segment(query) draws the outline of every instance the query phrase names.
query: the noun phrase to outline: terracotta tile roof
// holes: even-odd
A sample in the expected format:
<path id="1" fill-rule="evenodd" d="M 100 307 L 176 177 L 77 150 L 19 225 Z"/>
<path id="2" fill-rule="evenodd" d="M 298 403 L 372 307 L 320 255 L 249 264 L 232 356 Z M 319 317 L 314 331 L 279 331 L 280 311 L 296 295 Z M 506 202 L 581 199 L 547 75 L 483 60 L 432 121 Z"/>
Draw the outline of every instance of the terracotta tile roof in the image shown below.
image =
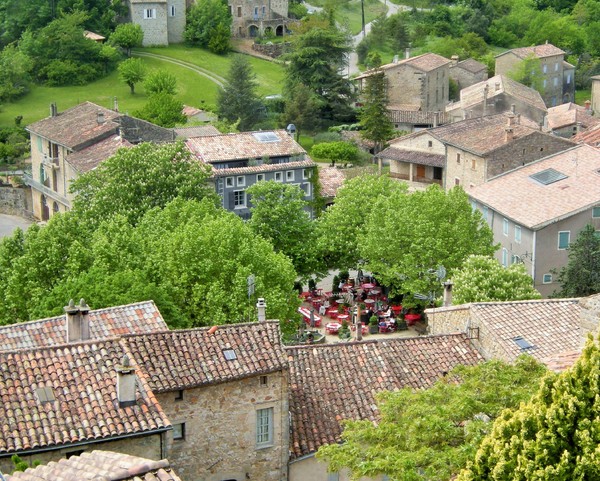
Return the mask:
<path id="1" fill-rule="evenodd" d="M 60 112 L 54 117 L 48 117 L 28 126 L 27 130 L 73 150 L 77 150 L 117 132 L 118 125 L 117 120 L 119 113 L 90 102 L 85 102 L 62 112 Z M 104 123 L 98 124 L 98 112 L 102 112 L 104 116 Z"/>
<path id="2" fill-rule="evenodd" d="M 299 160 L 305 159 L 306 151 L 284 130 L 277 130 L 273 131 L 248 132 L 189 138 L 185 142 L 189 150 L 199 159 L 207 163 L 211 163 L 237 160 L 260 159 L 266 156 L 270 157 L 289 156 L 299 156 Z M 272 134 L 274 141 L 261 142 L 255 137 L 259 135 L 268 135 Z"/>
<path id="3" fill-rule="evenodd" d="M 568 103 L 555 107 L 549 108 L 547 117 L 548 125 L 551 129 L 559 129 L 580 124 L 581 128 L 586 129 L 600 124 L 600 119 L 592 116 L 584 107 L 572 103 Z"/>
<path id="4" fill-rule="evenodd" d="M 572 367 L 581 355 L 581 350 L 577 350 L 575 351 L 567 351 L 542 359 L 542 362 L 547 366 L 549 370 L 556 372 L 560 372 Z"/>
<path id="5" fill-rule="evenodd" d="M 365 71 L 364 73 L 354 78 L 354 80 L 362 79 L 371 76 L 379 70 L 383 70 L 384 71 L 395 68 L 399 66 L 407 65 L 422 71 L 428 72 L 450 63 L 451 61 L 439 55 L 432 53 L 426 53 L 418 56 L 402 59 L 401 60 L 380 66 L 379 69 L 373 69 Z"/>
<path id="6" fill-rule="evenodd" d="M 487 66 L 484 64 L 471 58 L 458 62 L 456 66 L 451 68 L 459 68 L 463 69 L 472 73 L 478 73 L 484 70 L 487 70 Z"/>
<path id="7" fill-rule="evenodd" d="M 118 148 L 128 148 L 133 147 L 131 143 L 115 134 L 82 150 L 69 154 L 66 160 L 70 164 L 80 173 L 84 173 L 94 169 L 103 161 L 116 154 Z"/>
<path id="8" fill-rule="evenodd" d="M 80 456 L 76 456 L 28 469 L 24 472 L 16 472 L 12 475 L 5 476 L 7 481 L 81 481 L 86 480 L 111 481 L 181 481 L 181 479 L 173 472 L 167 460 L 154 461 L 149 459 L 109 451 L 96 450 L 89 452 L 84 452 Z"/>
<path id="9" fill-rule="evenodd" d="M 210 125 L 201 125 L 203 126 L 184 127 L 174 128 L 175 132 L 178 138 L 182 138 L 187 139 L 187 138 L 207 136 L 221 135 L 219 131 L 214 126 Z"/>
<path id="10" fill-rule="evenodd" d="M 90 339 L 102 339 L 134 333 L 140 333 L 169 330 L 153 301 L 147 301 L 126 305 L 89 311 Z M 57 345 L 66 343 L 66 319 L 63 315 L 57 317 L 32 321 L 4 326 L 0 326 L 0 351 L 12 351 L 18 349 L 25 349 Z"/>
<path id="11" fill-rule="evenodd" d="M 382 390 L 395 390 L 406 387 L 418 389 L 429 387 L 446 372 L 458 364 L 472 365 L 484 360 L 463 334 L 421 337 L 286 348 L 290 366 L 290 410 L 292 418 L 290 449 L 293 458 L 313 453 L 323 444 L 339 443 L 342 430 L 341 421 L 364 419 L 375 421 L 379 414 L 375 404 L 374 395 Z"/>
<path id="12" fill-rule="evenodd" d="M 345 177 L 343 171 L 335 167 L 320 168 L 318 173 L 321 189 L 321 195 L 326 198 L 334 198 L 336 195 L 338 190 L 343 184 Z"/>
<path id="13" fill-rule="evenodd" d="M 94 41 L 101 41 L 105 40 L 106 37 L 94 32 L 86 30 L 84 30 L 84 35 L 85 37 Z"/>
<path id="14" fill-rule="evenodd" d="M 221 177 L 235 175 L 242 175 L 250 173 L 260 173 L 280 171 L 302 168 L 311 168 L 317 165 L 310 159 L 300 161 L 275 164 L 265 164 L 253 166 L 222 169 L 212 168 L 212 177 Z"/>
<path id="15" fill-rule="evenodd" d="M 504 55 L 511 52 L 520 58 L 524 59 L 533 54 L 535 57 L 541 58 L 558 55 L 564 55 L 565 52 L 551 44 L 547 43 L 540 45 L 513 49 L 496 56 L 497 57 Z"/>
<path id="16" fill-rule="evenodd" d="M 135 406 L 119 407 L 117 395 L 117 379 L 116 366 L 120 364 L 126 350 L 119 340 L 106 340 L 58 346 L 43 349 L 0 352 L 0 422 L 0 455 L 24 451 L 59 447 L 89 441 L 99 441 L 126 435 L 147 433 L 165 430 L 170 424 L 149 387 L 142 373 L 137 369 L 137 400 Z M 54 401 L 41 402 L 37 391 L 45 387 L 55 397 Z"/>
<path id="17" fill-rule="evenodd" d="M 552 222 L 568 217 L 600 203 L 600 150 L 590 146 L 583 144 L 524 166 L 496 177 L 481 185 L 468 189 L 469 196 L 486 205 L 502 215 L 528 228 L 537 230 Z M 554 169 L 568 177 L 545 186 L 531 178 L 531 174 L 535 174 L 550 168 Z"/>
<path id="18" fill-rule="evenodd" d="M 600 145 L 600 125 L 596 125 L 583 132 L 579 133 L 571 139 L 575 142 L 584 143 L 595 147 Z"/>
<path id="19" fill-rule="evenodd" d="M 150 385 L 154 392 L 161 392 L 184 389 L 211 384 L 215 384 L 285 369 L 287 365 L 281 341 L 278 321 L 266 321 L 268 322 L 227 325 L 220 325 L 213 334 L 206 328 L 131 336 L 125 338 L 134 357 L 140 361 L 141 368 L 146 372 Z M 224 353 L 229 349 L 234 351 L 236 359 L 227 361 Z"/>
<path id="20" fill-rule="evenodd" d="M 388 147 L 376 155 L 376 157 L 406 162 L 415 164 L 432 166 L 435 167 L 445 167 L 445 155 L 435 154 L 413 150 L 401 149 L 393 147 Z"/>
<path id="21" fill-rule="evenodd" d="M 416 125 L 418 124 L 433 125 L 436 113 L 438 117 L 437 121 L 438 125 L 449 123 L 449 115 L 445 112 L 414 111 L 410 110 L 393 110 L 388 107 L 388 117 L 392 123 L 406 123 Z"/>
<path id="22" fill-rule="evenodd" d="M 483 102 L 484 92 L 484 88 L 487 84 L 488 89 L 487 98 L 490 99 L 504 93 L 521 100 L 539 110 L 546 111 L 546 106 L 539 92 L 520 83 L 504 75 L 496 75 L 496 76 L 462 89 L 460 93 L 460 102 L 461 108 L 465 109 L 469 107 Z"/>

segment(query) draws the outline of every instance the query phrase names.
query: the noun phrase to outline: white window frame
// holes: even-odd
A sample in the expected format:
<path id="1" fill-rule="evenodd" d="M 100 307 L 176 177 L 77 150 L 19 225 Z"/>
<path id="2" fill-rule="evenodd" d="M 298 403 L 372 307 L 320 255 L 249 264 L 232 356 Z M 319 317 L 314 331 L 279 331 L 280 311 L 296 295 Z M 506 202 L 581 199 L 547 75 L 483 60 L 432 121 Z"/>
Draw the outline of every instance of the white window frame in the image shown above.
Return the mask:
<path id="1" fill-rule="evenodd" d="M 146 8 L 144 9 L 143 18 L 146 19 L 156 19 L 156 9 L 154 8 Z"/>
<path id="2" fill-rule="evenodd" d="M 567 78 L 566 83 L 569 84 L 571 83 L 571 74 L 567 74 Z"/>
<path id="3" fill-rule="evenodd" d="M 247 198 L 245 190 L 234 190 L 233 193 L 233 208 L 236 209 L 242 209 L 246 208 Z M 243 203 L 239 203 L 239 199 L 235 199 L 240 195 L 242 196 Z"/>
<path id="4" fill-rule="evenodd" d="M 255 433 L 256 439 L 256 445 L 257 449 L 273 446 L 273 429 L 274 411 L 273 407 L 267 407 L 267 408 L 256 409 L 256 429 Z"/>
<path id="5" fill-rule="evenodd" d="M 504 236 L 508 236 L 509 234 L 509 223 L 508 219 L 504 218 L 503 221 L 503 234 Z"/>
<path id="6" fill-rule="evenodd" d="M 176 441 L 181 441 L 185 440 L 185 424 L 186 423 L 183 422 L 179 423 L 173 423 L 173 440 Z M 176 429 L 176 427 L 177 426 L 180 428 Z M 177 435 L 175 434 L 178 433 Z"/>
<path id="7" fill-rule="evenodd" d="M 592 218 L 600 218 L 600 206 L 595 206 L 597 207 L 592 207 Z M 597 214 L 596 216 L 595 212 L 596 210 Z"/>
<path id="8" fill-rule="evenodd" d="M 505 267 L 509 266 L 508 265 L 508 252 L 506 248 L 503 248 L 502 251 L 502 265 Z"/>
<path id="9" fill-rule="evenodd" d="M 256 182 L 264 181 L 265 179 L 265 174 L 256 174 Z"/>
<path id="10" fill-rule="evenodd" d="M 566 250 L 570 244 L 570 231 L 559 231 L 558 234 L 558 240 L 557 244 L 558 250 Z M 567 246 L 565 247 L 561 247 L 561 234 L 567 234 Z"/>
<path id="11" fill-rule="evenodd" d="M 542 282 L 544 284 L 551 284 L 553 281 L 552 275 L 551 273 L 547 273 L 543 275 Z"/>
<path id="12" fill-rule="evenodd" d="M 522 231 L 521 226 L 517 225 L 515 225 L 514 228 L 514 239 L 516 243 L 521 243 L 522 235 Z"/>
<path id="13" fill-rule="evenodd" d="M 555 69 L 554 69 L 557 73 L 559 70 L 559 62 L 555 62 Z"/>
<path id="14" fill-rule="evenodd" d="M 225 180 L 225 186 L 228 187 L 234 187 L 234 177 L 226 177 Z"/>
<path id="15" fill-rule="evenodd" d="M 175 7 L 174 5 L 170 5 L 169 8 L 170 15 L 171 17 L 175 17 L 176 12 Z"/>
<path id="16" fill-rule="evenodd" d="M 246 180 L 245 176 L 237 176 L 236 181 L 237 188 L 238 187 L 244 187 L 246 184 Z"/>
<path id="17" fill-rule="evenodd" d="M 279 171 L 274 173 L 274 180 L 277 182 L 283 182 L 283 172 Z"/>
<path id="18" fill-rule="evenodd" d="M 311 193 L 311 189 L 312 187 L 310 182 L 303 183 L 304 186 L 306 186 L 305 195 L 305 197 L 310 197 Z"/>
<path id="19" fill-rule="evenodd" d="M 311 175 L 310 176 L 311 171 L 308 169 L 303 169 L 302 174 L 302 178 L 305 180 L 310 179 Z"/>
<path id="20" fill-rule="evenodd" d="M 293 182 L 295 179 L 295 171 L 291 170 L 287 170 L 289 171 L 286 171 L 286 181 L 291 182 Z"/>

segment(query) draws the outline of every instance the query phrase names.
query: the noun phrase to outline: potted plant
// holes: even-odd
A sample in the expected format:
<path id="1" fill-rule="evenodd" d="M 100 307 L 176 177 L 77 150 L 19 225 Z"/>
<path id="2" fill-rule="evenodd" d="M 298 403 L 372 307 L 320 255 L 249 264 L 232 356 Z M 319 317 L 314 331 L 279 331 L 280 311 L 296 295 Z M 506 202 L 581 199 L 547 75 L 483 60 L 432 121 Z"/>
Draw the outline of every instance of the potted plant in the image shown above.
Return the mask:
<path id="1" fill-rule="evenodd" d="M 371 334 L 375 334 L 379 332 L 378 322 L 378 318 L 376 315 L 372 315 L 369 320 L 369 333 Z"/>
<path id="2" fill-rule="evenodd" d="M 338 337 L 342 340 L 347 340 L 351 338 L 351 333 L 347 323 L 344 319 L 342 326 L 338 333 Z"/>

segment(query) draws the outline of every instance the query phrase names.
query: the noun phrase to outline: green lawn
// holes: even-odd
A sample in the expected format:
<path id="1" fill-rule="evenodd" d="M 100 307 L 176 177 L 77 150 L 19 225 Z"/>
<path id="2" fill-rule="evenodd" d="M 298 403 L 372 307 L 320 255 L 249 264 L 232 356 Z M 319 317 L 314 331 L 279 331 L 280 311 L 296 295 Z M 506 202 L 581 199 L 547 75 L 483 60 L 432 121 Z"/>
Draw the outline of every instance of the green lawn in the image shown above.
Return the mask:
<path id="1" fill-rule="evenodd" d="M 90 101 L 109 108 L 113 106 L 113 97 L 117 97 L 120 111 L 132 113 L 143 106 L 147 99 L 142 85 L 136 86 L 136 95 L 131 95 L 128 86 L 119 80 L 116 70 L 108 76 L 85 86 L 54 87 L 32 86 L 31 92 L 15 103 L 6 103 L 0 107 L 0 125 L 14 125 L 14 118 L 19 115 L 23 116 L 22 125 L 26 125 L 49 116 L 49 103 L 56 102 L 59 112 L 85 101 Z M 218 87 L 214 82 L 185 68 L 160 60 L 143 58 L 149 69 L 166 69 L 178 78 L 178 96 L 185 104 L 200 107 L 215 104 Z M 140 49 L 162 55 L 184 60 L 207 69 L 221 76 L 226 76 L 232 55 L 218 56 L 200 49 L 177 45 L 164 48 Z M 284 71 L 280 64 L 250 57 L 259 85 L 258 91 L 260 95 L 280 94 Z"/>
<path id="2" fill-rule="evenodd" d="M 576 104 L 584 106 L 586 100 L 591 100 L 591 91 L 592 90 L 589 89 L 585 90 L 577 90 L 575 93 L 575 102 Z"/>
<path id="3" fill-rule="evenodd" d="M 355 35 L 361 32 L 362 28 L 362 21 L 361 0 L 350 0 L 349 2 L 345 2 L 340 5 L 336 13 L 336 17 L 340 23 L 347 24 L 351 32 Z M 365 23 L 369 23 L 385 13 L 387 11 L 387 7 L 378 0 L 364 0 Z"/>

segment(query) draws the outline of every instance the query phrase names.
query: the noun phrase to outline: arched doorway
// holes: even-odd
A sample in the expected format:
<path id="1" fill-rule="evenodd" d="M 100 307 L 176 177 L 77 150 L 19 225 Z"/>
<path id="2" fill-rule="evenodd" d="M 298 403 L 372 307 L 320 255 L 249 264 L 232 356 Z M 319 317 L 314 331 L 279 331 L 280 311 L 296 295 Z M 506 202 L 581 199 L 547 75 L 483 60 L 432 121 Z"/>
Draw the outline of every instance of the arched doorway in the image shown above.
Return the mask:
<path id="1" fill-rule="evenodd" d="M 276 27 L 276 36 L 280 37 L 284 35 L 284 26 L 282 25 L 280 25 Z"/>
<path id="2" fill-rule="evenodd" d="M 45 195 L 41 195 L 41 221 L 45 221 L 49 220 L 49 208 Z"/>
<path id="3" fill-rule="evenodd" d="M 59 206 L 57 202 L 55 200 L 53 203 L 53 215 L 57 213 L 59 213 Z"/>
<path id="4" fill-rule="evenodd" d="M 264 35 L 267 37 L 269 37 L 273 35 L 273 31 L 272 27 L 266 27 L 264 31 Z"/>
<path id="5" fill-rule="evenodd" d="M 250 25 L 249 28 L 249 36 L 252 37 L 257 37 L 259 33 L 259 30 L 257 26 L 255 25 Z"/>

